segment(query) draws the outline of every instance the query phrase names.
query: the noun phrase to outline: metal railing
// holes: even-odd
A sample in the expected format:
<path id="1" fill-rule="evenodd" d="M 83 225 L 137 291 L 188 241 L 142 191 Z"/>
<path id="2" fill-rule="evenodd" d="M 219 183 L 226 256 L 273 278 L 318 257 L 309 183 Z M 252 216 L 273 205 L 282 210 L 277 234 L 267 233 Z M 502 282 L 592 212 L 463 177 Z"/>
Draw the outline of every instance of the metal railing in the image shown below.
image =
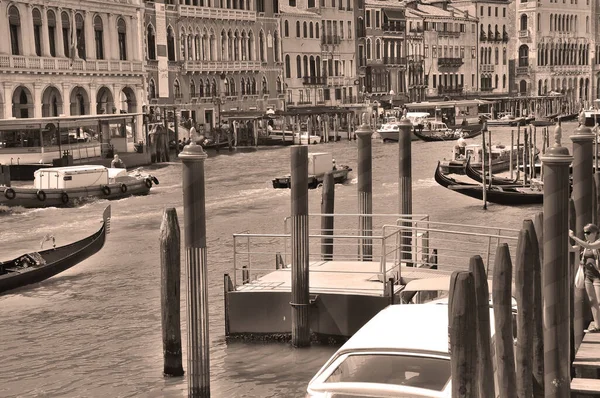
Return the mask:
<path id="1" fill-rule="evenodd" d="M 400 215 L 320 214 L 309 216 L 309 261 L 312 266 L 310 272 L 340 274 L 351 276 L 355 274 L 367 275 L 369 281 L 378 282 L 368 289 L 370 294 L 389 295 L 390 288 L 389 279 L 393 277 L 394 285 L 403 284 L 402 273 L 411 272 L 417 268 L 438 268 L 446 272 L 467 269 L 472 255 L 481 255 L 489 272 L 493 267 L 497 246 L 507 242 L 514 258 L 519 230 L 496 227 L 487 227 L 430 221 L 427 215 Z M 247 231 L 233 235 L 234 256 L 233 273 L 234 289 L 244 285 L 248 288 L 258 288 L 272 282 L 257 281 L 260 277 L 278 270 L 289 272 L 291 268 L 291 217 L 284 219 L 284 232 L 277 234 L 252 234 Z M 322 247 L 328 244 L 333 246 L 331 259 L 341 265 L 334 268 L 323 269 L 317 266 L 325 263 Z M 361 236 L 358 228 L 360 217 L 371 217 L 372 229 Z M 334 230 L 321 231 L 320 216 L 334 217 Z M 327 291 L 344 290 L 343 285 L 335 288 L 327 287 Z M 312 290 L 326 289 L 321 286 L 310 285 Z M 371 249 L 365 255 L 361 249 L 367 246 Z M 360 261 L 367 261 L 362 268 Z M 322 240 L 329 239 L 329 244 Z"/>

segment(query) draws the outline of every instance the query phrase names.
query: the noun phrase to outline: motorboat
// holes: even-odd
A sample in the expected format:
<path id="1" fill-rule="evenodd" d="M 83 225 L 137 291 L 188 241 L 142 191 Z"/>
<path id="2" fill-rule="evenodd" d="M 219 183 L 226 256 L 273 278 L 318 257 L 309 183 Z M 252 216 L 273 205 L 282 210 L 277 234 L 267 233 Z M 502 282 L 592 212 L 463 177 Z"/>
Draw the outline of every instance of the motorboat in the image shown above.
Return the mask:
<path id="1" fill-rule="evenodd" d="M 309 153 L 308 156 L 309 160 L 308 175 L 308 188 L 311 189 L 317 188 L 321 183 L 322 185 L 326 173 L 330 171 L 333 173 L 334 183 L 344 183 L 348 178 L 349 173 L 353 170 L 349 166 L 343 165 L 336 165 L 335 160 L 330 153 Z M 285 176 L 274 178 L 272 181 L 273 188 L 291 188 L 291 175 L 285 175 Z"/>
<path id="2" fill-rule="evenodd" d="M 496 119 L 488 119 L 486 123 L 490 126 L 514 126 L 525 125 L 526 117 L 516 117 L 511 113 L 500 113 Z"/>
<path id="3" fill-rule="evenodd" d="M 400 130 L 398 121 L 394 121 L 385 123 L 376 131 L 383 141 L 384 142 L 398 142 L 399 138 L 399 132 Z M 419 139 L 414 133 L 414 126 L 411 135 L 411 141 L 418 141 Z"/>
<path id="4" fill-rule="evenodd" d="M 488 129 L 485 124 L 481 126 L 479 130 L 464 130 L 461 128 L 453 129 L 448 127 L 445 123 L 438 121 L 427 121 L 425 126 L 428 129 L 414 129 L 413 133 L 420 139 L 427 142 L 434 141 L 448 141 L 457 140 L 461 138 L 465 139 L 472 138 L 479 136 L 484 131 Z"/>
<path id="5" fill-rule="evenodd" d="M 45 280 L 78 264 L 98 252 L 103 246 L 110 229 L 111 209 L 109 205 L 104 211 L 102 225 L 98 230 L 88 237 L 66 245 L 52 248 L 35 252 L 30 252 L 8 261 L 0 262 L 0 295 L 4 292 Z M 52 240 L 55 245 L 55 237 L 47 234 L 42 241 L 41 246 L 46 242 Z"/>
<path id="6" fill-rule="evenodd" d="M 465 174 L 465 166 L 469 157 L 472 168 L 481 168 L 481 164 L 483 157 L 481 144 L 469 144 L 465 146 L 455 145 L 452 150 L 452 154 L 450 159 L 445 159 L 441 161 L 441 171 L 445 174 Z M 511 152 L 512 152 L 513 167 L 517 165 L 517 159 L 523 159 L 524 148 L 524 144 L 515 145 L 511 148 L 504 145 L 496 144 L 498 145 L 487 145 L 485 160 L 487 168 L 489 161 L 489 154 L 491 151 L 492 163 L 492 173 L 498 173 L 504 171 L 509 170 L 510 166 Z M 539 153 L 538 149 L 535 156 Z"/>
<path id="7" fill-rule="evenodd" d="M 317 144 L 321 142 L 321 136 L 310 134 L 306 131 L 299 133 L 294 133 L 294 144 L 297 145 L 306 145 Z"/>
<path id="8" fill-rule="evenodd" d="M 128 173 L 126 169 L 114 168 L 109 168 L 99 165 L 79 165 L 74 166 L 38 169 L 35 173 L 34 187 L 1 187 L 0 204 L 11 207 L 18 206 L 27 208 L 64 207 L 72 206 L 90 197 L 113 200 L 135 195 L 144 195 L 148 194 L 152 186 L 159 183 L 158 179 L 151 175 L 142 173 L 141 168 Z"/>

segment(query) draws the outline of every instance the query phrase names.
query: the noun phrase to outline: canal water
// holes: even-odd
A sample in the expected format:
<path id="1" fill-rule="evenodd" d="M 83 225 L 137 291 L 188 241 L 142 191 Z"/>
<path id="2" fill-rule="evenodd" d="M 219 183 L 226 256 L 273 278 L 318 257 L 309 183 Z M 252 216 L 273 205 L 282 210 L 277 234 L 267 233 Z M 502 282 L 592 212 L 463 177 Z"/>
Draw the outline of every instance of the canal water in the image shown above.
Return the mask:
<path id="1" fill-rule="evenodd" d="M 24 288 L 0 297 L 0 397 L 35 397 L 50 396 L 73 397 L 179 397 L 187 395 L 186 378 L 166 379 L 162 377 L 162 353 L 160 299 L 159 231 L 163 208 L 176 207 L 183 228 L 181 164 L 174 163 L 149 171 L 161 181 L 148 196 L 112 201 L 111 233 L 105 246 L 99 253 L 69 270 L 40 284 Z M 307 349 L 294 349 L 284 343 L 226 343 L 224 337 L 223 294 L 223 274 L 233 269 L 232 234 L 248 230 L 257 233 L 282 233 L 282 220 L 290 212 L 290 190 L 272 190 L 270 179 L 289 172 L 289 148 L 261 148 L 256 152 L 214 155 L 206 161 L 208 258 L 209 273 L 211 384 L 213 397 L 303 397 L 308 381 L 334 351 L 336 347 L 314 346 Z M 523 219 L 540 210 L 540 206 L 506 207 L 490 204 L 485 212 L 480 202 L 438 186 L 432 177 L 438 160 L 450 156 L 454 142 L 428 142 L 412 142 L 413 164 L 413 212 L 428 215 L 435 221 L 519 228 Z M 51 232 L 60 246 L 88 235 L 99 227 L 102 211 L 109 202 L 101 200 L 74 209 L 17 210 L 0 212 L 0 261 L 38 249 L 42 236 Z M 398 206 L 398 145 L 373 141 L 373 208 L 375 213 L 396 213 Z M 312 152 L 331 152 L 338 163 L 357 168 L 357 142 L 343 141 L 310 147 Z M 336 187 L 336 213 L 357 213 L 356 173 L 352 172 L 352 181 Z M 493 143 L 510 144 L 510 128 L 494 128 Z M 320 189 L 309 193 L 310 211 L 318 214 L 320 207 Z M 185 292 L 182 284 L 182 331 L 185 369 Z M 571 149 L 568 137 L 576 125 L 565 124 L 563 142 Z"/>

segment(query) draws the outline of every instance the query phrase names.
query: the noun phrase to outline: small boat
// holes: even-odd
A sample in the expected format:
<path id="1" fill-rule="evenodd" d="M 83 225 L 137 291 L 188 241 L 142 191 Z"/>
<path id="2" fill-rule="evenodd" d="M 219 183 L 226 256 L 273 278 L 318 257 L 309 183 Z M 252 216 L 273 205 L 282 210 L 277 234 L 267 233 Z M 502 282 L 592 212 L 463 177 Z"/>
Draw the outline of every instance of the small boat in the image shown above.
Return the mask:
<path id="1" fill-rule="evenodd" d="M 12 260 L 0 262 L 0 294 L 7 291 L 31 284 L 40 282 L 68 269 L 83 261 L 98 252 L 103 246 L 110 229 L 111 209 L 109 205 L 104 211 L 102 225 L 99 230 L 90 236 L 73 243 L 67 245 L 39 251 L 27 253 Z M 44 242 L 51 240 L 56 242 L 53 236 L 47 235 L 42 242 L 42 249 Z"/>
<path id="2" fill-rule="evenodd" d="M 348 178 L 349 173 L 353 170 L 349 166 L 341 165 L 336 165 L 335 161 L 330 153 L 309 153 L 309 162 L 308 189 L 314 189 L 323 183 L 325 172 L 332 171 L 335 183 L 344 183 Z M 282 177 L 278 177 L 272 180 L 273 188 L 291 188 L 291 175 L 287 175 Z"/>
<path id="3" fill-rule="evenodd" d="M 491 185 L 496 186 L 514 186 L 518 184 L 519 178 L 519 173 L 518 171 L 515 179 L 505 178 L 492 176 Z M 465 168 L 465 174 L 470 178 L 480 183 L 484 182 L 483 181 L 482 175 L 481 171 L 474 169 L 471 164 L 470 159 L 468 159 Z M 486 176 L 486 183 L 490 184 L 489 183 L 489 175 Z"/>
<path id="4" fill-rule="evenodd" d="M 92 197 L 113 200 L 135 195 L 144 195 L 148 194 L 152 186 L 159 183 L 158 179 L 152 175 L 144 174 L 138 169 L 128 174 L 125 169 L 108 168 L 96 165 L 80 165 L 74 166 L 41 169 L 35 172 L 34 187 L 4 187 L 0 200 L 0 205 L 11 206 L 19 206 L 27 208 L 66 207 L 74 205 L 76 201 Z"/>
<path id="5" fill-rule="evenodd" d="M 463 139 L 467 139 L 474 138 L 482 134 L 484 130 L 483 125 L 480 130 L 476 131 L 463 131 L 462 129 L 454 130 L 448 129 L 445 131 L 434 131 L 427 133 L 415 129 L 413 133 L 420 139 L 427 142 L 440 141 L 452 141 L 457 140 L 462 137 Z"/>
<path id="6" fill-rule="evenodd" d="M 218 150 L 222 148 L 226 148 L 229 146 L 229 142 L 226 140 L 217 142 L 212 139 L 211 139 L 205 138 L 207 139 L 195 141 L 197 142 L 195 143 L 202 146 L 204 150 L 214 149 Z"/>
<path id="7" fill-rule="evenodd" d="M 514 126 L 525 125 L 526 119 L 525 117 L 516 117 L 510 113 L 500 113 L 498 118 L 494 119 L 488 119 L 487 124 L 491 126 Z"/>
<path id="8" fill-rule="evenodd" d="M 269 132 L 267 136 L 259 136 L 258 141 L 258 145 L 271 146 L 285 146 L 294 144 L 294 132 L 287 130 L 284 135 L 283 130 L 273 130 Z"/>
<path id="9" fill-rule="evenodd" d="M 454 146 L 451 160 L 444 159 L 441 163 L 441 168 L 444 174 L 465 174 L 465 166 L 468 158 L 471 158 L 472 167 L 476 168 L 481 167 L 482 153 L 482 149 L 480 144 L 470 144 L 464 147 L 457 145 Z M 503 145 L 491 145 L 492 167 L 492 173 L 496 173 L 508 170 L 510 167 L 510 157 L 511 149 Z M 516 165 L 517 151 L 519 155 L 519 159 L 523 159 L 523 154 L 524 146 L 522 143 L 517 150 L 516 144 L 512 149 L 513 155 L 513 165 Z M 487 147 L 485 160 L 487 165 L 490 149 L 489 145 Z"/>
<path id="10" fill-rule="evenodd" d="M 321 136 L 310 134 L 310 136 L 308 132 L 305 131 L 301 133 L 295 133 L 294 136 L 293 143 L 297 145 L 306 145 L 317 144 L 321 142 Z"/>
<path id="11" fill-rule="evenodd" d="M 493 186 L 490 188 L 486 188 L 486 199 L 488 202 L 502 205 L 524 205 L 539 204 L 543 203 L 543 190 L 540 184 L 536 184 L 528 187 L 509 187 Z M 483 191 L 481 185 L 459 182 L 443 174 L 441 169 L 439 161 L 434 176 L 437 183 L 444 187 L 467 196 L 477 199 L 483 200 Z"/>

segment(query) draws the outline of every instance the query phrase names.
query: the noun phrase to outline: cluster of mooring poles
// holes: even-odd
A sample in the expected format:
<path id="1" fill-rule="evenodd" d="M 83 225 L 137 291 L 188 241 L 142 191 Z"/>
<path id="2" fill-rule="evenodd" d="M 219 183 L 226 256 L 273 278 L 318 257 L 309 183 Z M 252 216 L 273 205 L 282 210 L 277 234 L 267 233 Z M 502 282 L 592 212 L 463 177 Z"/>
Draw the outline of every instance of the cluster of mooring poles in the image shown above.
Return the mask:
<path id="1" fill-rule="evenodd" d="M 508 246 L 504 244 L 498 247 L 494 268 L 492 296 L 495 322 L 495 366 L 500 397 L 570 397 L 571 365 L 575 352 L 581 343 L 586 325 L 585 290 L 573 287 L 577 255 L 570 256 L 569 228 L 576 230 L 577 236 L 583 239 L 584 225 L 598 219 L 597 183 L 600 177 L 593 174 L 593 152 L 595 135 L 585 126 L 583 114 L 579 118 L 580 125 L 570 137 L 573 142 L 573 157 L 561 143 L 561 127 L 557 124 L 552 145 L 544 146 L 545 152 L 542 158 L 544 181 L 544 196 L 543 213 L 537 214 L 534 220 L 525 220 L 518 239 L 515 269 L 515 285 L 511 288 L 512 268 Z M 494 388 L 494 378 L 489 375 L 494 368 L 488 359 L 491 351 L 489 340 L 488 287 L 479 255 L 471 259 L 470 270 L 466 272 L 455 272 L 452 277 L 449 306 L 449 321 L 452 368 L 453 397 L 488 396 Z M 517 304 L 517 330 L 516 363 L 513 345 L 511 291 L 515 292 Z M 573 167 L 572 199 L 570 199 L 570 163 Z M 475 349 L 471 341 L 478 341 Z"/>

